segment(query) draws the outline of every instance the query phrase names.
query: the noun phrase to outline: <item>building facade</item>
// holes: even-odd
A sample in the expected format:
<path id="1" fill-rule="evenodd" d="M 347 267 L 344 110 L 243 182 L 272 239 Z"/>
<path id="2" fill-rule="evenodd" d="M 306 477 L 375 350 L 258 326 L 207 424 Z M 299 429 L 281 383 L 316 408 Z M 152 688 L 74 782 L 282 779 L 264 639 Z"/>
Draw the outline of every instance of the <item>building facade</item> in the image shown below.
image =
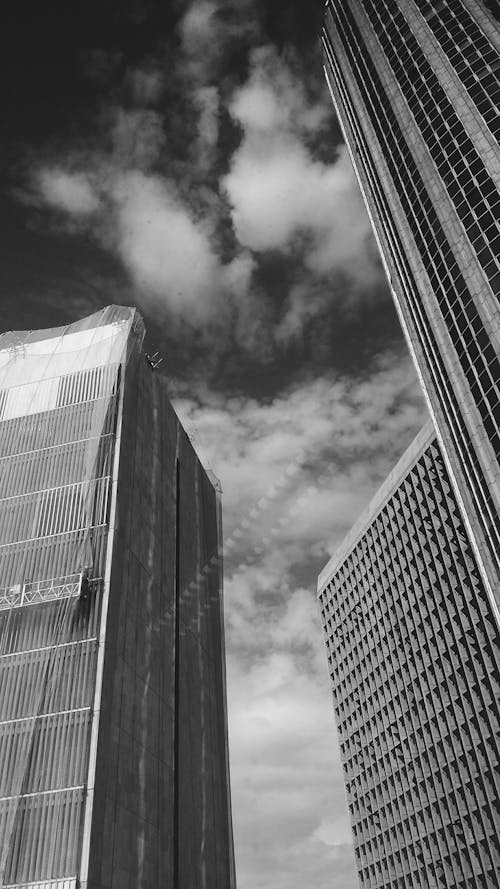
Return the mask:
<path id="1" fill-rule="evenodd" d="M 233 889 L 234 873 L 228 763 L 221 564 L 220 493 L 204 471 L 169 402 L 165 379 L 154 373 L 142 354 L 143 322 L 135 310 L 113 306 L 63 329 L 5 334 L 0 338 L 0 887 L 42 889 L 158 889 L 159 885 L 193 889 Z"/>
<path id="2" fill-rule="evenodd" d="M 500 434 L 499 427 L 500 405 L 500 151 L 500 34 L 497 3 L 474 0 L 327 0 L 323 35 L 326 77 L 376 235 L 400 319 L 420 377 L 458 501 L 489 595 L 500 605 Z"/>
<path id="3" fill-rule="evenodd" d="M 318 589 L 360 884 L 365 889 L 493 889 L 500 884 L 499 748 L 500 634 L 493 603 L 485 585 L 461 513 L 432 422 L 427 423 L 320 576 Z"/>

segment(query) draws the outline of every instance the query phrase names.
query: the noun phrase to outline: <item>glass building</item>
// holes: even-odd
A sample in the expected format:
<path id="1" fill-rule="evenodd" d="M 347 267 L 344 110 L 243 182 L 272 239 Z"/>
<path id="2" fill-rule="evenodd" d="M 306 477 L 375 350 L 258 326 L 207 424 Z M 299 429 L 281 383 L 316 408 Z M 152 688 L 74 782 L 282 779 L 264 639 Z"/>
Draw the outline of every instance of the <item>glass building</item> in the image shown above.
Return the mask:
<path id="1" fill-rule="evenodd" d="M 492 889 L 500 884 L 499 749 L 500 635 L 493 604 L 484 583 L 431 421 L 417 437 L 319 578 L 319 596 L 360 884 L 365 889 L 481 889 Z"/>
<path id="2" fill-rule="evenodd" d="M 499 427 L 500 405 L 500 150 L 500 34 L 497 3 L 474 0 L 327 0 L 323 36 L 326 77 L 376 235 L 400 319 L 424 389 L 439 440 L 485 584 L 500 605 L 500 434 Z"/>
<path id="3" fill-rule="evenodd" d="M 165 378 L 154 372 L 142 353 L 144 326 L 136 310 L 113 306 L 65 328 L 4 334 L 0 339 L 0 886 L 57 889 L 156 889 L 160 886 L 189 886 L 195 889 L 233 889 L 234 879 L 228 760 L 221 569 L 220 489 L 205 473 L 169 402 Z"/>

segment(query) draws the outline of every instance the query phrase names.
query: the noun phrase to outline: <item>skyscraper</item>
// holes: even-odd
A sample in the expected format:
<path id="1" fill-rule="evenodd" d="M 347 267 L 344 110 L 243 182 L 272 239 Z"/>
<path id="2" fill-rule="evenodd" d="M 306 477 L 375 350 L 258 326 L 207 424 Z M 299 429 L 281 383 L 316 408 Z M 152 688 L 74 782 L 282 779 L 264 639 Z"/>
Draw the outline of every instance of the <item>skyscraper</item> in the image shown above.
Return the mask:
<path id="1" fill-rule="evenodd" d="M 496 887 L 500 881 L 498 792 L 499 732 L 497 699 L 500 670 L 500 431 L 500 153 L 500 38 L 497 3 L 474 0 L 327 0 L 323 33 L 326 77 L 377 240 L 401 323 L 430 409 L 432 423 L 422 431 L 319 578 L 319 594 L 360 877 L 363 887 L 392 887 Z"/>
<path id="2" fill-rule="evenodd" d="M 151 369 L 141 350 L 145 327 L 135 310 L 113 306 L 65 328 L 5 334 L 0 338 L 0 887 L 157 889 L 161 886 L 232 889 L 234 882 L 226 719 L 219 489 L 204 471 L 168 400 L 166 380 Z"/>
<path id="3" fill-rule="evenodd" d="M 492 889 L 500 883 L 499 822 L 499 691 L 500 635 L 492 601 L 486 590 L 461 515 L 433 427 L 429 421 L 408 450 L 319 578 L 319 595 L 360 883 L 365 889 L 460 887 Z"/>
<path id="4" fill-rule="evenodd" d="M 500 158 L 497 141 L 500 134 L 500 31 L 490 3 L 466 0 L 328 0 L 323 34 L 326 76 L 372 222 L 406 338 L 416 364 L 461 509 L 488 591 L 500 604 L 500 487 L 499 483 L 500 343 Z"/>

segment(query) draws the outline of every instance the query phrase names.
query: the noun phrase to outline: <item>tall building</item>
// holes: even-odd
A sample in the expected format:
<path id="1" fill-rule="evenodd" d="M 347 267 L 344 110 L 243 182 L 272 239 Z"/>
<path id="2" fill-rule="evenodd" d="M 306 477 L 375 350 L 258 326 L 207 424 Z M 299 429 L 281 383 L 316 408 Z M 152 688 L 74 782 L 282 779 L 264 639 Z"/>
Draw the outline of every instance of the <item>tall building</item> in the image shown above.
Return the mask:
<path id="1" fill-rule="evenodd" d="M 425 393 L 432 421 L 420 434 L 320 577 L 319 593 L 360 878 L 364 888 L 495 887 L 500 884 L 498 793 L 500 748 L 498 717 L 500 594 L 500 152 L 500 56 L 499 3 L 494 0 L 327 0 L 323 33 L 326 78 L 374 230 L 400 320 Z"/>
<path id="2" fill-rule="evenodd" d="M 323 35 L 326 77 L 376 235 L 400 319 L 424 389 L 440 443 L 485 584 L 500 606 L 500 424 L 500 152 L 500 34 L 497 2 L 484 3 L 479 0 L 327 0 Z"/>
<path id="3" fill-rule="evenodd" d="M 493 603 L 485 586 L 431 421 L 417 437 L 319 578 L 319 595 L 360 883 L 363 889 L 493 889 L 500 884 L 499 750 L 500 634 Z"/>
<path id="4" fill-rule="evenodd" d="M 143 322 L 135 310 L 113 306 L 65 328 L 5 334 L 0 338 L 0 888 L 61 889 L 160 889 L 233 889 L 234 879 L 227 740 L 221 563 L 220 493 L 203 469 L 169 402 L 165 379 L 153 371 L 142 353 Z"/>

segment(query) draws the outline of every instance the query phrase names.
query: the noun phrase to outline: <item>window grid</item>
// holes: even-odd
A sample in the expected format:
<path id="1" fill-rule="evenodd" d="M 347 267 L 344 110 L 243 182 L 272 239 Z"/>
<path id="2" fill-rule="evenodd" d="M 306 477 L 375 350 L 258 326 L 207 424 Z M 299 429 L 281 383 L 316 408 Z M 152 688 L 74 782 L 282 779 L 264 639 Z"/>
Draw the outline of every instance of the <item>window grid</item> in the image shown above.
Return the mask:
<path id="1" fill-rule="evenodd" d="M 498 75 L 500 68 L 500 59 L 497 51 L 480 28 L 471 18 L 470 14 L 458 0 L 443 2 L 436 2 L 432 0 L 414 0 L 447 57 L 492 134 L 496 139 L 500 140 L 500 85 Z"/>
<path id="2" fill-rule="evenodd" d="M 456 506 L 437 443 L 428 446 L 341 565 L 320 595 L 342 753 L 360 873 L 365 887 L 393 887 L 402 877 L 405 888 L 427 889 L 430 869 L 437 880 L 450 877 L 458 885 L 469 885 L 470 880 L 490 879 L 499 863 L 495 856 L 495 827 L 492 815 L 499 790 L 493 755 L 481 753 L 475 728 L 459 690 L 475 679 L 486 714 L 480 728 L 498 732 L 493 706 L 498 685 L 499 635 Z M 455 541 L 459 556 L 448 559 L 442 541 Z M 485 639 L 494 658 L 493 667 L 484 660 Z M 410 791 L 419 801 L 412 800 L 404 781 L 399 780 L 403 771 L 410 777 Z M 474 646 L 467 634 L 472 627 L 478 645 Z M 386 805 L 380 806 L 381 787 L 386 795 Z M 396 848 L 394 829 L 401 840 Z M 461 661 L 454 653 L 466 652 Z"/>
<path id="3" fill-rule="evenodd" d="M 500 456 L 500 435 L 497 428 L 500 418 L 500 364 L 469 292 L 467 286 L 412 155 L 388 101 L 381 91 L 378 100 L 383 106 L 387 100 L 386 115 L 391 136 L 383 135 L 384 155 L 389 166 L 437 300 L 461 365 L 498 460 Z M 459 159 L 472 152 L 470 162 L 481 161 L 404 18 L 391 1 L 383 0 L 387 20 L 394 11 L 393 21 L 398 21 L 397 51 L 384 28 L 379 12 L 381 4 L 375 6 L 372 0 L 361 0 L 411 110 L 415 113 L 423 105 L 418 92 L 422 92 L 429 107 L 425 122 L 419 125 L 430 152 L 443 176 L 443 164 L 451 171 L 444 148 L 449 142 L 449 150 L 455 144 L 446 125 L 442 137 L 438 136 L 436 125 L 447 118 L 463 130 L 463 140 L 459 147 Z M 492 219 L 495 209 L 500 212 L 500 194 L 491 179 L 480 189 L 473 183 L 468 165 L 464 165 L 464 170 L 459 175 L 464 191 L 455 195 L 448 191 L 467 232 L 474 223 L 480 248 L 476 253 L 485 270 L 492 259 L 496 267 L 489 277 L 493 291 L 500 294 L 500 252 L 495 256 L 471 213 L 472 205 L 483 209 L 485 201 L 491 200 Z M 379 77 L 368 59 L 374 86 Z M 485 374 L 485 388 L 479 382 L 479 374 Z M 489 254 L 486 262 L 481 257 L 484 249 Z M 494 229 L 500 237 L 500 228 L 497 220 Z M 353 33 L 358 30 L 353 18 Z M 439 97 L 442 101 L 441 107 L 436 103 Z M 380 134 L 384 130 L 378 123 Z"/>
<path id="4" fill-rule="evenodd" d="M 356 114 L 344 86 L 342 76 L 337 64 L 327 27 L 323 36 L 327 60 L 341 97 L 344 112 L 356 136 L 356 142 L 359 159 L 367 176 L 378 215 L 384 230 L 405 289 L 406 302 L 419 343 L 427 360 L 428 370 L 433 381 L 435 392 L 449 425 L 449 430 L 462 463 L 469 476 L 471 492 L 477 503 L 477 516 L 485 531 L 485 539 L 494 563 L 498 565 L 500 548 L 500 527 L 496 508 L 485 480 L 473 445 L 463 420 L 461 411 L 446 371 L 430 325 L 419 298 L 418 289 L 410 268 L 396 228 L 392 222 L 390 211 L 387 205 L 387 199 L 378 181 L 378 176 L 365 139 L 357 123 Z M 363 58 L 358 52 L 357 60 L 351 54 L 355 43 L 352 34 L 344 32 L 340 12 L 336 12 L 333 2 L 329 8 L 330 14 L 343 41 L 344 47 L 354 71 Z M 376 132 L 376 115 L 374 110 L 370 116 Z M 364 97 L 369 112 L 369 97 L 365 92 Z M 490 534 L 495 534 L 496 545 L 490 541 Z"/>
<path id="5" fill-rule="evenodd" d="M 448 738 L 452 739 L 452 744 L 455 761 L 459 760 L 461 755 L 468 755 L 472 759 L 474 755 L 474 746 L 471 751 L 466 751 L 464 747 L 464 735 L 459 731 L 459 745 L 453 743 L 454 731 L 451 713 L 446 705 L 441 707 L 445 718 L 439 713 L 434 713 L 441 728 L 446 724 Z M 440 591 L 443 604 L 445 605 L 446 593 L 442 586 L 437 566 L 438 554 L 433 557 L 433 565 L 432 572 L 435 577 L 431 576 L 431 563 L 426 561 L 424 569 L 430 590 L 437 587 Z M 415 485 L 418 481 L 413 471 L 408 477 L 404 485 L 413 486 L 415 506 L 414 513 L 420 521 L 420 529 L 424 528 L 424 519 L 423 515 L 424 501 L 418 502 L 416 495 Z M 440 626 L 439 628 L 444 639 L 450 644 L 452 643 L 443 626 L 444 614 L 444 609 L 438 609 L 437 616 Z M 472 783 L 473 790 L 470 799 L 476 797 L 476 809 L 482 813 L 482 809 L 475 792 L 477 784 L 473 782 L 473 776 L 469 772 L 469 779 Z M 442 672 L 446 676 L 446 668 L 440 644 L 437 649 Z M 422 606 L 421 601 L 418 596 L 416 606 L 419 612 L 425 632 L 426 627 L 425 622 L 422 618 Z M 458 717 L 453 703 L 453 718 L 456 728 L 460 729 L 461 721 Z M 424 533 L 429 533 L 433 539 L 436 533 L 436 526 L 424 530 Z M 447 613 L 451 626 L 451 634 L 456 626 L 452 615 Z M 416 550 L 415 535 L 412 536 L 414 551 Z M 450 802 L 450 793 L 446 796 L 448 807 Z M 432 510 L 426 509 L 427 517 L 432 514 Z M 447 809 L 451 821 L 452 815 L 451 810 Z M 460 638 L 466 640 L 465 632 Z M 449 584 L 449 573 L 446 577 Z M 463 873 L 462 878 L 467 874 Z M 417 535 L 419 530 L 417 526 Z M 455 641 L 457 636 L 455 632 Z M 469 757 L 467 761 L 469 765 Z"/>
<path id="6" fill-rule="evenodd" d="M 375 5 L 372 0 L 362 0 L 383 50 L 417 124 L 420 129 L 453 203 L 493 289 L 497 280 L 500 257 L 498 246 L 500 235 L 499 219 L 491 212 L 492 238 L 487 239 L 482 226 L 477 226 L 477 218 L 488 205 L 492 211 L 499 204 L 498 190 L 460 119 L 429 63 L 420 45 L 394 0 L 389 0 Z M 384 15 L 379 14 L 382 7 L 386 10 Z"/>
<path id="7" fill-rule="evenodd" d="M 400 631 L 398 626 L 384 624 L 384 633 L 389 637 L 394 633 L 396 645 L 392 646 L 391 657 L 393 661 L 393 675 L 407 670 L 408 665 L 405 661 L 403 650 L 399 647 Z M 410 729 L 415 735 L 417 730 L 417 718 L 413 711 L 415 699 L 414 685 L 404 681 L 403 686 L 406 697 L 407 706 L 404 712 L 410 715 Z M 397 595 L 404 602 L 409 592 L 406 583 L 405 567 L 401 564 L 402 554 L 398 553 L 395 562 L 399 569 L 396 584 Z M 376 557 L 379 571 L 388 576 L 390 568 L 389 553 L 384 547 L 378 547 L 379 552 Z M 395 747 L 400 747 L 400 753 L 395 754 L 399 761 L 403 757 L 405 765 L 409 766 L 408 744 L 404 744 L 404 735 L 400 738 L 398 733 L 398 741 Z M 399 617 L 406 630 L 408 637 L 414 631 L 410 622 L 411 614 L 407 613 L 402 608 Z M 375 549 L 375 533 L 378 539 L 382 539 L 387 532 L 383 524 L 375 524 L 372 530 L 371 537 Z M 425 791 L 417 783 L 420 810 L 424 808 L 426 801 Z M 384 601 L 390 614 L 390 586 L 384 592 Z M 440 857 L 445 857 L 449 850 L 440 848 Z M 413 841 L 416 847 L 421 840 L 417 831 L 417 836 Z M 418 681 L 420 677 L 416 664 L 414 664 L 415 671 Z M 432 829 L 436 833 L 437 825 L 433 819 Z M 411 786 L 415 789 L 415 775 Z M 395 651 L 400 655 L 397 659 L 394 655 Z M 394 661 L 398 666 L 394 672 Z M 394 741 L 394 729 L 392 729 L 392 738 Z M 396 521 L 396 511 L 392 521 Z M 423 772 L 422 762 L 420 757 L 420 765 Z M 409 728 L 405 723 L 405 732 Z M 408 655 L 411 659 L 411 650 Z"/>

